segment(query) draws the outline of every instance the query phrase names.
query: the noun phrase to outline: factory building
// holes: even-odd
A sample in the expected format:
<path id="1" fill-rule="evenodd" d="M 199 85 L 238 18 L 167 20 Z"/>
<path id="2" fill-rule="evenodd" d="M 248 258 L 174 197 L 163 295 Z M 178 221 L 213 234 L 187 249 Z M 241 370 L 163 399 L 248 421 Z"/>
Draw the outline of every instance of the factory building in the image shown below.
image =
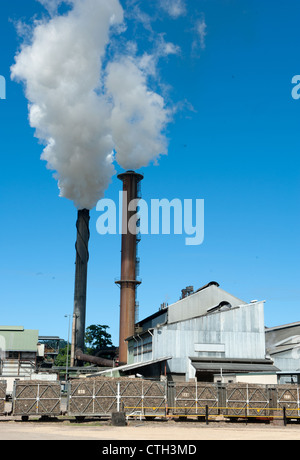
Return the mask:
<path id="1" fill-rule="evenodd" d="M 38 356 L 40 356 L 42 352 L 42 348 L 38 346 L 38 330 L 27 330 L 20 326 L 0 326 L 0 346 L 1 350 L 0 369 L 0 374 L 2 377 L 9 376 L 14 376 L 18 377 L 25 376 L 30 376 L 35 370 Z"/>
<path id="2" fill-rule="evenodd" d="M 266 328 L 265 334 L 266 336 L 266 352 L 274 362 L 274 365 L 279 368 L 278 377 L 279 383 L 283 383 L 300 384 L 300 322 L 269 328 Z"/>
<path id="3" fill-rule="evenodd" d="M 160 379 L 164 378 L 170 381 L 185 381 L 196 380 L 206 382 L 229 382 L 246 381 L 256 383 L 277 383 L 277 378 L 283 379 L 287 376 L 287 382 L 299 382 L 300 368 L 299 357 L 300 333 L 300 323 L 274 328 L 264 328 L 264 301 L 253 300 L 249 303 L 222 289 L 218 283 L 214 281 L 196 290 L 191 286 L 183 289 L 180 300 L 172 305 L 163 304 L 159 310 L 141 321 L 137 320 L 137 288 L 141 282 L 138 278 L 138 247 L 140 235 L 130 231 L 130 220 L 137 216 L 130 206 L 132 202 L 137 203 L 141 196 L 141 183 L 143 176 L 131 170 L 117 176 L 123 183 L 122 233 L 121 256 L 121 273 L 116 283 L 120 288 L 120 309 L 119 366 L 114 368 L 115 362 L 96 356 L 91 356 L 84 353 L 84 341 L 86 309 L 87 268 L 89 257 L 88 247 L 90 236 L 89 226 L 90 214 L 86 209 L 78 211 L 77 230 L 75 284 L 71 355 L 71 369 L 86 373 L 87 368 L 81 368 L 86 363 L 91 363 L 90 372 L 100 367 L 105 368 L 93 374 L 116 376 L 141 375 L 146 378 Z M 8 376 L 22 378 L 33 377 L 38 370 L 39 357 L 43 361 L 48 344 L 48 354 L 54 362 L 60 339 L 57 337 L 38 337 L 38 331 L 30 331 L 20 327 L 0 327 L 0 379 Z"/>
<path id="4" fill-rule="evenodd" d="M 182 298 L 172 305 L 164 306 L 157 312 L 136 324 L 135 334 L 127 338 L 128 346 L 128 358 L 126 366 L 121 366 L 117 371 L 126 374 L 138 373 L 146 377 L 155 378 L 165 376 L 168 380 L 181 381 L 188 381 L 195 378 L 199 381 L 213 382 L 217 376 L 254 373 L 275 375 L 278 370 L 271 359 L 266 358 L 264 315 L 264 301 L 258 301 L 246 302 L 225 291 L 216 282 L 212 282 L 194 292 L 193 288 L 189 287 L 182 291 Z"/>
<path id="5" fill-rule="evenodd" d="M 7 393 L 12 395 L 13 385 L 15 380 L 28 380 L 37 379 L 56 380 L 56 373 L 50 376 L 46 373 L 40 374 L 38 369 L 45 358 L 45 344 L 43 341 L 44 337 L 39 337 L 39 330 L 26 329 L 22 326 L 0 326 L 0 381 L 4 379 L 7 383 Z"/>

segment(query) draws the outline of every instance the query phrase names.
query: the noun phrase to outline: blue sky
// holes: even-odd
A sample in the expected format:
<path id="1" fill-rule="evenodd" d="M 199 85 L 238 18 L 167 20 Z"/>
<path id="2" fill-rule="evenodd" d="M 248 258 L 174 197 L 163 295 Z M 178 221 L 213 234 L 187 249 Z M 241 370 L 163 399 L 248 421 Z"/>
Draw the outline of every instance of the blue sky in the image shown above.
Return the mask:
<path id="1" fill-rule="evenodd" d="M 212 280 L 218 281 L 221 287 L 245 301 L 265 300 L 265 325 L 272 326 L 299 321 L 299 261 L 300 187 L 299 159 L 300 145 L 300 101 L 291 98 L 292 76 L 300 74 L 299 28 L 300 6 L 297 0 L 285 2 L 262 0 L 191 0 L 159 4 L 159 0 L 128 2 L 144 13 L 144 24 L 128 23 L 128 40 L 135 34 L 141 52 L 154 46 L 149 39 L 150 34 L 163 34 L 164 41 L 176 45 L 177 52 L 159 60 L 158 66 L 160 87 L 169 103 L 177 106 L 177 110 L 168 128 L 168 155 L 161 157 L 157 165 L 152 164 L 139 170 L 145 175 L 142 185 L 143 199 L 148 200 L 155 198 L 205 199 L 205 240 L 201 246 L 185 246 L 185 236 L 144 235 L 138 249 L 141 260 L 140 275 L 143 281 L 138 291 L 140 319 L 154 313 L 164 301 L 172 303 L 178 300 L 182 288 L 192 284 L 196 289 Z M 60 197 L 56 181 L 40 157 L 43 147 L 34 136 L 34 130 L 29 126 L 27 104 L 22 85 L 10 80 L 10 68 L 21 42 L 14 26 L 18 20 L 28 23 L 45 12 L 42 6 L 35 0 L 0 0 L 1 9 L 0 26 L 0 74 L 7 79 L 7 99 L 0 101 L 0 128 L 2 224 L 0 230 L 1 252 L 1 325 L 21 325 L 30 329 L 39 329 L 41 335 L 58 335 L 66 339 L 68 325 L 64 315 L 73 313 L 74 278 L 75 266 L 76 210 L 72 202 Z M 119 289 L 114 283 L 120 272 L 120 235 L 99 236 L 96 231 L 96 221 L 99 215 L 94 208 L 91 214 L 91 232 L 87 311 L 87 324 L 109 324 L 114 343 L 118 343 L 119 315 Z M 115 200 L 122 185 L 115 175 L 104 196 Z M 116 172 L 122 172 L 121 167 L 115 164 Z"/>

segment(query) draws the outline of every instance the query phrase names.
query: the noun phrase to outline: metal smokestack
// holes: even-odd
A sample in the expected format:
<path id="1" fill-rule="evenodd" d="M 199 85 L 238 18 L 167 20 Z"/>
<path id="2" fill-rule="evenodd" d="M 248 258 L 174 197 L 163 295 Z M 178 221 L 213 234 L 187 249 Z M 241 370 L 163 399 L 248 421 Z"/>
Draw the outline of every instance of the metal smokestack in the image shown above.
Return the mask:
<path id="1" fill-rule="evenodd" d="M 129 231 L 128 224 L 131 217 L 136 214 L 136 211 L 128 211 L 128 206 L 131 201 L 140 198 L 139 193 L 139 183 L 143 180 L 143 176 L 132 171 L 128 171 L 117 176 L 123 183 L 123 201 L 122 236 L 121 263 L 121 279 L 115 283 L 120 285 L 120 326 L 119 349 L 119 364 L 127 364 L 127 343 L 125 339 L 135 334 L 135 329 L 136 288 L 141 282 L 136 280 L 137 250 L 137 235 L 133 234 Z"/>
<path id="2" fill-rule="evenodd" d="M 84 352 L 85 323 L 86 315 L 86 304 L 87 282 L 87 272 L 89 256 L 88 246 L 89 242 L 90 234 L 89 228 L 90 214 L 89 210 L 86 209 L 78 211 L 77 228 L 76 255 L 75 289 L 74 296 L 74 307 L 72 340 L 71 359 L 71 366 L 78 365 L 82 365 L 81 361 L 76 360 L 76 355 L 78 351 Z"/>

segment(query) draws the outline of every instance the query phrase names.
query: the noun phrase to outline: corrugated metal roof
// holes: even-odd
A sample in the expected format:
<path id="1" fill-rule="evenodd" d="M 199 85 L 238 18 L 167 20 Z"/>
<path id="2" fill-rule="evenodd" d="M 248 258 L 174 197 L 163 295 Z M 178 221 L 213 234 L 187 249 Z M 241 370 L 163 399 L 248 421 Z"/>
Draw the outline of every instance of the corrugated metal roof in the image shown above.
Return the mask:
<path id="1" fill-rule="evenodd" d="M 196 318 L 207 315 L 210 308 L 218 306 L 220 303 L 225 301 L 231 304 L 233 308 L 248 305 L 244 301 L 223 290 L 214 283 L 204 288 L 197 291 L 193 294 L 173 304 L 168 307 L 168 322 L 169 324 L 183 321 L 189 319 Z"/>
<path id="2" fill-rule="evenodd" d="M 220 368 L 222 371 L 239 372 L 277 372 L 280 370 L 275 366 L 274 366 L 272 361 L 263 361 L 259 360 L 255 361 L 245 360 L 246 361 L 224 360 L 212 360 L 208 361 L 204 360 L 192 360 L 192 364 L 195 369 L 199 371 L 203 371 L 220 372 Z"/>
<path id="3" fill-rule="evenodd" d="M 272 327 L 266 327 L 265 333 L 272 332 L 278 330 L 290 328 L 296 327 L 300 325 L 300 322 L 293 322 L 295 323 L 290 323 L 278 326 Z"/>
<path id="4" fill-rule="evenodd" d="M 5 342 L 5 351 L 33 352 L 37 352 L 38 335 L 39 331 L 37 330 L 26 330 L 21 327 L 4 327 L 0 326 L 0 336 Z"/>
<path id="5" fill-rule="evenodd" d="M 45 340 L 49 341 L 53 340 L 57 341 L 60 340 L 64 340 L 57 336 L 39 336 L 38 339 L 41 340 Z"/>
<path id="6" fill-rule="evenodd" d="M 219 283 L 215 282 L 216 281 L 212 281 L 208 283 L 202 287 L 195 291 L 195 293 L 199 292 L 213 285 L 217 286 L 218 287 L 220 286 Z"/>
<path id="7" fill-rule="evenodd" d="M 140 362 L 129 364 L 99 372 L 92 375 L 91 377 L 98 375 L 101 375 L 106 374 L 112 372 L 124 371 L 124 372 L 132 370 L 143 367 L 146 367 L 160 362 L 167 361 L 171 360 L 173 358 L 169 356 L 149 361 Z"/>
<path id="8" fill-rule="evenodd" d="M 267 350 L 269 354 L 273 356 L 273 355 L 282 353 L 287 351 L 299 349 L 300 346 L 298 342 L 297 344 L 290 345 L 292 344 L 286 345 L 282 345 L 277 347 L 271 348 L 270 348 Z"/>
<path id="9" fill-rule="evenodd" d="M 197 369 L 195 370 L 204 371 L 208 371 L 219 372 L 221 368 L 222 371 L 239 372 L 276 372 L 279 370 L 277 367 L 268 365 L 243 364 L 236 365 L 232 363 L 229 363 L 217 365 L 217 363 L 211 364 L 213 363 L 196 363 L 192 365 Z"/>

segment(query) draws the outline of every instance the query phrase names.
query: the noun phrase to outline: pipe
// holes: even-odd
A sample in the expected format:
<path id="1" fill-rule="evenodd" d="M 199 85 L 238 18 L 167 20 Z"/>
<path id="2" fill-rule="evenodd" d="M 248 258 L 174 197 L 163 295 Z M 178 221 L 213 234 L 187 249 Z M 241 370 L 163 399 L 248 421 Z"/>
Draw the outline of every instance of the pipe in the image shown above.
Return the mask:
<path id="1" fill-rule="evenodd" d="M 73 326 L 74 330 L 73 345 L 72 343 L 73 350 L 84 350 L 85 345 L 84 341 L 85 337 L 86 304 L 87 282 L 87 272 L 89 256 L 88 247 L 90 235 L 89 227 L 90 213 L 88 209 L 78 210 L 77 229 L 76 254 L 75 290 L 74 291 L 74 313 Z M 77 362 L 78 367 L 83 363 Z"/>
<path id="2" fill-rule="evenodd" d="M 77 349 L 75 353 L 75 357 L 78 361 L 83 362 L 88 362 L 92 364 L 95 364 L 101 367 L 114 367 L 114 361 L 90 355 L 84 354 L 81 349 Z"/>
<path id="3" fill-rule="evenodd" d="M 75 346 L 76 328 L 76 315 L 77 314 L 73 313 L 72 331 L 71 348 L 71 359 L 70 366 L 73 367 L 75 366 Z"/>

